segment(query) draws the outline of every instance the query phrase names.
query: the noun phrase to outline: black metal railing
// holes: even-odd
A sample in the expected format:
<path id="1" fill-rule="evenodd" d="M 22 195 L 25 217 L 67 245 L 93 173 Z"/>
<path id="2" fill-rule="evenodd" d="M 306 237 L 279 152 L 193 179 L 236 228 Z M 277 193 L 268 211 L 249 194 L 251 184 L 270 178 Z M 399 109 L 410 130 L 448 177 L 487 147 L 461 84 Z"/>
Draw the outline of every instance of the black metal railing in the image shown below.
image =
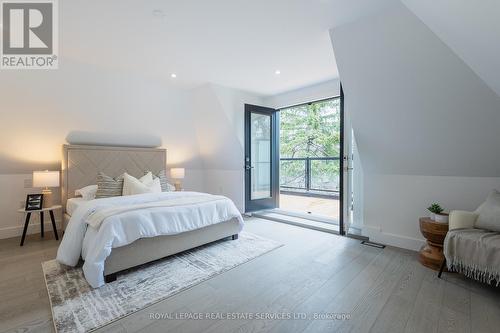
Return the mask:
<path id="1" fill-rule="evenodd" d="M 307 157 L 305 158 L 280 158 L 280 190 L 285 191 L 291 190 L 308 193 L 308 192 L 339 193 L 340 157 Z"/>

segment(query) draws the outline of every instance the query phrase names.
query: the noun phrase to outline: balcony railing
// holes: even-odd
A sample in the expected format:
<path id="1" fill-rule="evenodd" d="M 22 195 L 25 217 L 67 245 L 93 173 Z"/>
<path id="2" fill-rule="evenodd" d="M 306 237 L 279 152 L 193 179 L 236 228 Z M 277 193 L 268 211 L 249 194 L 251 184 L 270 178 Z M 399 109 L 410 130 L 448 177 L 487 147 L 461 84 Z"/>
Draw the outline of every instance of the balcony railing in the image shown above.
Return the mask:
<path id="1" fill-rule="evenodd" d="M 335 195 L 339 193 L 340 157 L 307 157 L 305 158 L 280 158 L 280 190 L 288 192 L 297 192 L 305 194 Z"/>

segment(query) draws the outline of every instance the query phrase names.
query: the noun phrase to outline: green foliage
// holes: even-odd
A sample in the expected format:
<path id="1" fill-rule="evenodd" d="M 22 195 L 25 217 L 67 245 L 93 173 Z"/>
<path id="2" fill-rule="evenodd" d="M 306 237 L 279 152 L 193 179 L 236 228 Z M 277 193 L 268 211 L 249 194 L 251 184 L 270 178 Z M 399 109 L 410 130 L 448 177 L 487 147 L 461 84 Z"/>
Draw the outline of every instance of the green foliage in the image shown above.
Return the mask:
<path id="1" fill-rule="evenodd" d="M 332 157 L 339 156 L 340 148 L 340 100 L 337 98 L 329 100 L 283 109 L 280 111 L 280 153 L 281 157 Z"/>
<path id="2" fill-rule="evenodd" d="M 431 213 L 438 214 L 442 213 L 444 210 L 438 203 L 434 203 L 429 207 L 427 208 Z"/>
<path id="3" fill-rule="evenodd" d="M 340 153 L 340 99 L 336 98 L 314 103 L 283 109 L 280 113 L 280 156 L 291 158 L 322 157 L 339 157 Z M 311 167 L 312 187 L 336 190 L 338 186 L 338 182 L 340 171 L 340 161 L 324 161 L 312 160 Z M 281 166 L 281 184 L 290 186 L 305 187 L 305 161 L 282 161 Z"/>

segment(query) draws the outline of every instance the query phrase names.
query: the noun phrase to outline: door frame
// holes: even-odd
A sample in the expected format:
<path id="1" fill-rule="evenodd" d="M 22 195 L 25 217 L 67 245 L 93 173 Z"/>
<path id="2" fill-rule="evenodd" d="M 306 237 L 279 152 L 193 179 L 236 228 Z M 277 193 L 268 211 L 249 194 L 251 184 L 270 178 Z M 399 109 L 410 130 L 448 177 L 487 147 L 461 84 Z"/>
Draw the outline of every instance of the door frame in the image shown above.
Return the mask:
<path id="1" fill-rule="evenodd" d="M 245 104 L 245 122 L 244 126 L 245 138 L 245 158 L 244 162 L 245 182 L 245 212 L 252 212 L 261 210 L 277 208 L 279 205 L 279 162 L 279 110 L 250 104 Z M 250 128 L 251 124 L 251 113 L 257 113 L 271 116 L 271 149 L 270 153 L 271 169 L 271 197 L 269 198 L 255 200 L 251 200 L 251 169 L 249 168 L 251 163 L 251 140 L 250 136 L 251 132 Z"/>
<path id="2" fill-rule="evenodd" d="M 346 174 L 345 163 L 346 156 L 345 153 L 345 140 L 344 142 L 345 137 L 344 133 L 345 127 L 344 120 L 344 94 L 343 90 L 342 83 L 340 83 L 340 96 L 339 94 L 340 102 L 340 167 L 339 165 L 340 173 L 339 177 L 340 177 L 339 183 L 340 188 L 339 199 L 339 231 L 340 235 L 346 235 L 346 231 L 344 229 L 344 217 L 346 216 L 345 212 L 346 208 L 344 204 L 345 198 L 345 190 L 350 187 L 344 185 L 346 184 L 345 179 Z M 347 162 L 347 166 L 349 165 Z"/>
<path id="3" fill-rule="evenodd" d="M 346 137 L 344 133 L 345 129 L 345 117 L 344 108 L 345 104 L 342 83 L 340 83 L 339 93 L 340 94 L 313 100 L 312 101 L 284 106 L 277 109 L 278 113 L 282 109 L 320 102 L 333 99 L 338 98 L 340 102 L 339 110 L 340 114 L 340 132 L 339 167 L 339 184 L 340 188 L 339 195 L 339 235 L 346 235 L 344 218 L 349 216 L 344 206 L 346 185 L 347 179 L 345 179 L 347 168 L 349 165 L 349 160 L 345 161 L 346 157 L 345 152 L 346 152 L 345 141 Z M 307 218 L 307 214 L 300 214 L 300 217 Z M 278 156 L 279 154 L 279 140 L 278 142 Z M 320 219 L 314 219 L 312 220 L 320 221 Z M 279 130 L 279 122 L 278 124 L 278 132 Z M 349 149 L 347 149 L 347 153 L 349 153 Z M 348 135 L 347 138 L 351 138 Z"/>

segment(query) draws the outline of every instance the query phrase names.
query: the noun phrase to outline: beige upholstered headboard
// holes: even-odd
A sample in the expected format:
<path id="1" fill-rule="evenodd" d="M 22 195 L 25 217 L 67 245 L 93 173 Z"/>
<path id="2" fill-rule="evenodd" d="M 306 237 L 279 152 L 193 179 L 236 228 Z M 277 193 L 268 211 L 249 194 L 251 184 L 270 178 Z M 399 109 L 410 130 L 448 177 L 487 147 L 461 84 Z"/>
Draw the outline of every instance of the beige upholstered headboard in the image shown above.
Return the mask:
<path id="1" fill-rule="evenodd" d="M 135 177 L 140 177 L 144 175 L 144 171 L 151 171 L 156 173 L 166 169 L 166 150 L 155 148 L 118 147 L 102 146 L 69 145 L 64 145 L 63 147 L 61 196 L 63 209 L 65 212 L 66 202 L 69 198 L 74 197 L 75 190 L 90 185 L 96 184 L 96 177 L 99 172 L 103 172 L 109 176 L 116 177 L 126 172 Z"/>

